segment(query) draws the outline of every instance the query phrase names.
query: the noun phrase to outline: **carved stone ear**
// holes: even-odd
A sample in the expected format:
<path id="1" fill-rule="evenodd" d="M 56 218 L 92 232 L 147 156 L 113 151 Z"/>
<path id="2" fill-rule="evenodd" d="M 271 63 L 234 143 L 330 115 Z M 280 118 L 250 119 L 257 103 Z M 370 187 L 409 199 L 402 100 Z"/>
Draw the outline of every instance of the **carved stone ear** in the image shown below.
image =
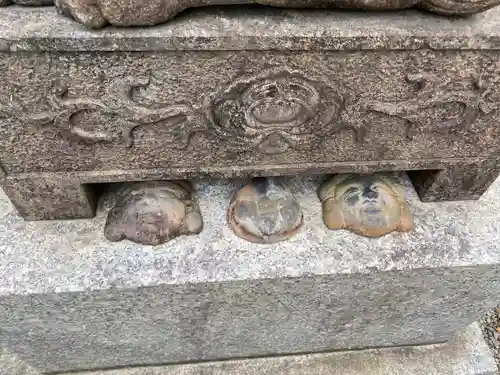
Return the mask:
<path id="1" fill-rule="evenodd" d="M 413 220 L 412 215 L 408 207 L 404 204 L 403 203 L 400 219 L 400 221 L 396 230 L 400 232 L 408 232 L 412 230 L 413 228 Z"/>
<path id="2" fill-rule="evenodd" d="M 117 242 L 121 241 L 125 239 L 125 233 L 121 226 L 108 219 L 104 231 L 105 238 L 112 242 Z"/>
<path id="3" fill-rule="evenodd" d="M 202 217 L 200 213 L 196 211 L 195 211 L 188 213 L 186 216 L 184 226 L 185 224 L 185 230 L 187 234 L 198 234 L 202 231 L 203 227 L 203 221 Z"/>
<path id="4" fill-rule="evenodd" d="M 343 213 L 340 206 L 336 200 L 331 198 L 326 200 L 322 202 L 323 214 L 323 221 L 327 228 L 332 229 L 345 229 L 346 225 Z"/>

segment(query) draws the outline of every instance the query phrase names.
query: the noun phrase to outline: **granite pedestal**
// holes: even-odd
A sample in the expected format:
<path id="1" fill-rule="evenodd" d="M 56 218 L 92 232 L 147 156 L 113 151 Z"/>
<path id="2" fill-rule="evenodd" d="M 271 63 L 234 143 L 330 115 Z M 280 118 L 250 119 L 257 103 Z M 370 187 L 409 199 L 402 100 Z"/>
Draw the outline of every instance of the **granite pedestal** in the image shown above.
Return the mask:
<path id="1" fill-rule="evenodd" d="M 321 181 L 313 178 L 293 178 L 287 182 L 304 211 L 304 228 L 289 241 L 272 245 L 251 244 L 235 236 L 226 224 L 226 209 L 233 194 L 245 181 L 194 182 L 206 226 L 199 236 L 182 237 L 160 247 L 144 247 L 127 242 L 109 243 L 104 239 L 103 228 L 107 210 L 114 198 L 104 194 L 97 217 L 92 220 L 25 222 L 3 194 L 0 203 L 0 343 L 12 355 L 42 373 L 146 365 L 170 364 L 251 357 L 445 342 L 500 301 L 500 258 L 498 229 L 500 180 L 478 201 L 422 203 L 406 178 L 406 192 L 415 218 L 415 230 L 410 233 L 393 233 L 379 239 L 364 238 L 346 231 L 327 231 L 321 219 L 321 205 L 315 193 Z"/>
<path id="2" fill-rule="evenodd" d="M 500 7 L 466 19 L 450 19 L 414 11 L 394 13 L 359 13 L 238 7 L 201 9 L 186 12 L 162 27 L 135 29 L 108 28 L 94 32 L 58 14 L 53 7 L 33 8 L 11 6 L 0 8 L 0 164 L 6 178 L 4 190 L 23 217 L 31 220 L 93 217 L 99 184 L 126 181 L 187 178 L 204 176 L 221 177 L 389 171 L 408 171 L 422 200 L 429 201 L 478 199 L 499 174 L 499 83 Z"/>

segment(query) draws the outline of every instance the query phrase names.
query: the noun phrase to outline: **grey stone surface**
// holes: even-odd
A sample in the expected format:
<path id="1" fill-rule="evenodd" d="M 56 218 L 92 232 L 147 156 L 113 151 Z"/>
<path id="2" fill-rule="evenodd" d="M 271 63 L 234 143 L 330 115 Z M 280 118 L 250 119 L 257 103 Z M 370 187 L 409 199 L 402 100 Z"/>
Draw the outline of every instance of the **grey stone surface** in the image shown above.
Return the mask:
<path id="1" fill-rule="evenodd" d="M 347 231 L 327 231 L 322 222 L 321 205 L 316 195 L 320 180 L 296 178 L 287 183 L 304 210 L 304 227 L 289 241 L 273 245 L 255 245 L 238 238 L 226 224 L 226 209 L 233 194 L 244 182 L 194 183 L 206 228 L 200 235 L 180 238 L 156 248 L 135 245 L 129 242 L 111 243 L 105 241 L 102 234 L 107 208 L 113 205 L 112 196 L 105 198 L 96 219 L 60 222 L 27 222 L 21 219 L 3 195 L 1 200 L 0 241 L 0 299 L 0 342 L 23 361 L 45 372 L 136 365 L 147 365 L 345 349 L 444 342 L 500 300 L 500 253 L 498 249 L 498 226 L 500 179 L 478 202 L 421 203 L 407 181 L 407 194 L 414 217 L 415 230 L 410 233 L 393 233 L 379 239 L 364 238 Z"/>
<path id="2" fill-rule="evenodd" d="M 445 18 L 412 10 L 386 13 L 374 12 L 340 12 L 329 10 L 301 10 L 261 8 L 221 7 L 193 10 L 168 24 L 151 28 L 109 28 L 96 32 L 86 29 L 59 15 L 54 8 L 33 8 L 9 7 L 0 9 L 0 52 L 81 51 L 139 51 L 158 52 L 184 50 L 205 51 L 271 50 L 280 51 L 301 50 L 312 51 L 415 50 L 428 48 L 438 50 L 500 50 L 498 21 L 500 12 L 498 7 L 469 18 Z"/>
<path id="3" fill-rule="evenodd" d="M 497 374 L 500 375 L 500 304 L 495 308 L 490 311 L 482 318 L 480 322 L 486 342 L 491 349 L 493 353 L 497 366 Z"/>
<path id="4" fill-rule="evenodd" d="M 324 8 L 329 7 L 362 9 L 369 10 L 393 10 L 409 8 L 416 5 L 422 8 L 438 13 L 448 15 L 467 15 L 484 11 L 499 4 L 499 0 L 429 0 L 425 1 L 411 0 L 295 0 L 258 0 L 254 1 L 244 0 L 150 0 L 146 4 L 140 0 L 102 0 L 91 4 L 84 0 L 55 0 L 55 4 L 62 13 L 91 28 L 100 28 L 109 23 L 118 26 L 147 26 L 156 25 L 168 21 L 187 8 L 215 5 L 254 4 L 268 5 L 276 7 L 303 8 Z"/>
<path id="5" fill-rule="evenodd" d="M 498 175 L 500 103 L 498 50 L 500 10 L 493 9 L 467 21 L 424 17 L 415 12 L 381 15 L 350 13 L 234 9 L 193 12 L 163 27 L 137 30 L 111 29 L 93 33 L 81 29 L 76 23 L 58 18 L 53 9 L 1 8 L 0 13 L 0 127 L 0 162 L 6 175 L 4 190 L 24 217 L 31 220 L 93 217 L 96 197 L 90 184 L 125 181 L 189 178 L 195 176 L 295 175 L 299 173 L 354 173 L 397 170 L 416 171 L 411 176 L 421 198 L 426 201 L 477 199 Z"/>
<path id="6" fill-rule="evenodd" d="M 198 375 L 202 374 L 221 375 L 491 375 L 495 374 L 495 367 L 491 353 L 485 344 L 478 327 L 474 324 L 462 332 L 446 344 L 431 345 L 416 347 L 401 347 L 356 351 L 256 359 L 208 363 L 152 367 L 132 368 L 76 374 L 77 375 Z"/>
<path id="7" fill-rule="evenodd" d="M 33 368 L 18 359 L 14 356 L 7 352 L 6 350 L 0 349 L 0 375 L 40 375 L 40 373 Z"/>

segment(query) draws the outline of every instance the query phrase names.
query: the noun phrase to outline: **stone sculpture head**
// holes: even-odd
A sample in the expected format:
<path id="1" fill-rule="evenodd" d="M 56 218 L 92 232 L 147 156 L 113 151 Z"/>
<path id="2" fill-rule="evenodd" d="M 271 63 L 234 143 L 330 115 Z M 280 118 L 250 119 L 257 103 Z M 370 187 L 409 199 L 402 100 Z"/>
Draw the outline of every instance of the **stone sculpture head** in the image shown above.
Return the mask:
<path id="1" fill-rule="evenodd" d="M 228 209 L 228 222 L 230 227 L 238 236 L 251 242 L 266 244 L 273 243 L 285 240 L 296 234 L 302 225 L 303 217 L 301 209 L 299 205 L 294 199 L 292 195 L 272 179 L 264 178 L 255 178 L 253 181 L 238 191 L 233 197 Z"/>
<path id="2" fill-rule="evenodd" d="M 186 183 L 153 181 L 128 184 L 122 187 L 117 193 L 115 206 L 109 212 L 105 228 L 105 237 L 111 241 L 119 241 L 126 239 L 145 245 L 159 245 L 182 235 L 199 234 L 203 226 L 202 218 L 197 205 L 193 199 L 190 186 Z"/>
<path id="3" fill-rule="evenodd" d="M 364 236 L 371 237 L 379 237 L 394 231 L 406 232 L 411 230 L 413 226 L 412 216 L 404 199 L 404 191 L 399 181 L 393 176 L 384 174 L 362 175 L 336 175 L 320 187 L 319 195 L 323 208 L 323 218 L 326 226 L 330 229 L 347 229 Z"/>

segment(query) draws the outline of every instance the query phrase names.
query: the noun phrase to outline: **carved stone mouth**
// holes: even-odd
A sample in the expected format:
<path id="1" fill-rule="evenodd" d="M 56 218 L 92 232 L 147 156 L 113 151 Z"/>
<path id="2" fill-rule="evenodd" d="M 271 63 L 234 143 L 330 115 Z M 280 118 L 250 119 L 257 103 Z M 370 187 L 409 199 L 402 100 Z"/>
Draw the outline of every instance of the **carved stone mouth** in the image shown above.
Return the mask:
<path id="1" fill-rule="evenodd" d="M 380 208 L 376 206 L 371 206 L 373 207 L 368 207 L 363 209 L 362 212 L 365 214 L 370 214 L 368 215 L 377 214 L 381 213 L 381 209 Z"/>
<path id="2" fill-rule="evenodd" d="M 286 100 L 282 98 L 277 98 L 275 99 L 270 99 L 259 102 L 256 106 L 251 109 L 250 115 L 260 124 L 264 126 L 293 126 L 292 122 L 296 121 L 303 122 L 302 118 L 307 111 L 303 107 L 301 104 Z"/>

